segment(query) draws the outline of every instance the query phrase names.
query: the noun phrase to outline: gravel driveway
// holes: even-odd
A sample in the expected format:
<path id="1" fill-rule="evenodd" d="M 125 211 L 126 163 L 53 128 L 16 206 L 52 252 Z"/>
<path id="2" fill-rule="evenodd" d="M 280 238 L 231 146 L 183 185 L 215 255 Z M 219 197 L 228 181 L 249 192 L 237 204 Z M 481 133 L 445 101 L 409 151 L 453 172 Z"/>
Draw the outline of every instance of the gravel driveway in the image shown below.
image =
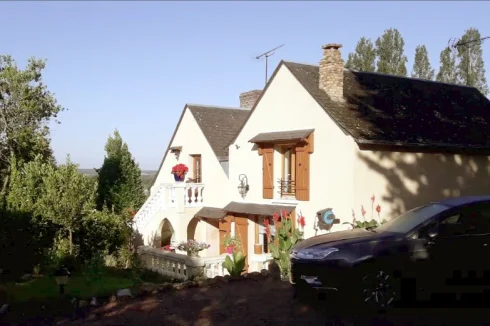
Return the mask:
<path id="1" fill-rule="evenodd" d="M 162 293 L 144 298 L 125 302 L 113 302 L 92 311 L 86 319 L 70 322 L 62 322 L 63 325 L 85 325 L 89 326 L 102 325 L 144 325 L 148 326 L 159 325 L 194 325 L 198 326 L 223 325 L 243 326 L 260 325 L 413 325 L 490 325 L 485 321 L 490 321 L 487 313 L 483 314 L 479 311 L 449 311 L 445 309 L 421 312 L 406 310 L 389 318 L 380 316 L 374 319 L 368 319 L 355 316 L 355 311 L 341 320 L 334 318 L 321 309 L 327 307 L 327 302 L 319 301 L 313 306 L 306 305 L 293 300 L 291 294 L 291 287 L 287 282 L 275 281 L 271 279 L 255 280 L 250 279 L 226 284 L 218 284 L 208 288 L 193 288 L 172 292 Z"/>

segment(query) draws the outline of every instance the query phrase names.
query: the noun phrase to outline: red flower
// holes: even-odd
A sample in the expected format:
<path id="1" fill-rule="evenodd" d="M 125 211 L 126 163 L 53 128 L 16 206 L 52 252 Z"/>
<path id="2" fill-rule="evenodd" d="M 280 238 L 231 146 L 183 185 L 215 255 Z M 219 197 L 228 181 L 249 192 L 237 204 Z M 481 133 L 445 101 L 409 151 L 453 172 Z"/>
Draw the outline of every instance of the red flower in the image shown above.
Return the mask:
<path id="1" fill-rule="evenodd" d="M 278 213 L 274 213 L 273 215 L 273 219 L 276 224 L 279 220 L 280 218 L 280 217 Z"/>
<path id="2" fill-rule="evenodd" d="M 286 219 L 288 218 L 288 214 L 287 211 L 283 209 L 282 211 L 281 209 L 281 217 Z"/>
<path id="3" fill-rule="evenodd" d="M 381 210 L 381 206 L 378 204 L 376 207 L 376 211 L 378 214 L 378 216 Z"/>
<path id="4" fill-rule="evenodd" d="M 188 167 L 184 164 L 181 163 L 176 165 L 172 168 L 171 174 L 175 174 L 180 177 L 184 176 L 188 171 Z"/>
<path id="5" fill-rule="evenodd" d="M 270 222 L 268 218 L 265 218 L 264 221 L 264 226 L 267 227 L 269 226 Z"/>
<path id="6" fill-rule="evenodd" d="M 374 203 L 375 199 L 375 195 L 373 194 L 371 198 L 372 203 Z"/>
<path id="7" fill-rule="evenodd" d="M 363 206 L 362 204 L 361 207 L 361 213 L 363 217 L 365 217 L 366 211 Z"/>
<path id="8" fill-rule="evenodd" d="M 302 227 L 300 228 L 304 228 L 306 223 L 305 222 L 305 217 L 303 216 L 299 216 L 298 219 L 298 224 Z"/>

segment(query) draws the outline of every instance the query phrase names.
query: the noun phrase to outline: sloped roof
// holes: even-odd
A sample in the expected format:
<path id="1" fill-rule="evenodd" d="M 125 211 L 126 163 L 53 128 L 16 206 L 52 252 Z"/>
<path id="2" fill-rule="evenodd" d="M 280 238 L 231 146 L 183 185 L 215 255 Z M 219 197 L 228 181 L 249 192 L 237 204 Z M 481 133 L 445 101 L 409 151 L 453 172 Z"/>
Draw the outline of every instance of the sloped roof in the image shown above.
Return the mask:
<path id="1" fill-rule="evenodd" d="M 340 127 L 354 138 L 360 144 L 364 143 L 432 148 L 480 148 L 490 149 L 490 101 L 475 88 L 464 86 L 390 75 L 344 70 L 344 103 L 332 101 L 326 93 L 319 88 L 319 66 L 287 62 L 282 62 Z"/>
<path id="2" fill-rule="evenodd" d="M 203 207 L 194 215 L 197 217 L 207 218 L 214 219 L 220 219 L 226 216 L 227 215 L 225 211 L 224 212 L 222 208 L 210 207 Z"/>
<path id="3" fill-rule="evenodd" d="M 254 143 L 262 143 L 278 141 L 301 140 L 307 138 L 315 129 L 308 129 L 306 130 L 294 130 L 274 132 L 264 133 L 260 133 L 253 137 L 249 142 Z"/>
<path id="4" fill-rule="evenodd" d="M 196 104 L 187 104 L 185 105 L 173 134 L 170 140 L 157 172 L 152 181 L 153 186 L 158 176 L 178 130 L 187 108 L 191 112 L 218 159 L 220 160 L 228 157 L 228 144 L 234 136 L 237 130 L 240 129 L 250 113 L 250 110 L 246 109 L 231 108 L 218 106 L 211 106 Z"/>
<path id="5" fill-rule="evenodd" d="M 287 213 L 291 213 L 295 206 L 287 205 L 280 205 L 260 204 L 252 203 L 236 202 L 232 201 L 223 208 L 222 210 L 226 212 L 238 213 L 254 215 L 265 216 L 271 216 L 275 213 L 279 213 L 284 209 Z"/>
<path id="6" fill-rule="evenodd" d="M 234 136 L 237 130 L 241 128 L 250 113 L 250 110 L 246 109 L 227 108 L 189 104 L 187 106 L 191 112 L 217 157 L 222 158 L 228 156 L 228 145 Z"/>

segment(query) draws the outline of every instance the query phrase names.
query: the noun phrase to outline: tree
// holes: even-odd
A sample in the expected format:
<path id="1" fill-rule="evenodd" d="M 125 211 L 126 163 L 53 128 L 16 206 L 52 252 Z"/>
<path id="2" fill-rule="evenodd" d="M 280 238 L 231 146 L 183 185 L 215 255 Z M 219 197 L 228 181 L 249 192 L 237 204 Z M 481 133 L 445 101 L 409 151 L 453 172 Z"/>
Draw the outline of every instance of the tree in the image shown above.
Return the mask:
<path id="1" fill-rule="evenodd" d="M 375 68 L 376 50 L 372 41 L 366 37 L 362 37 L 357 45 L 354 53 L 349 53 L 347 61 L 345 67 L 349 69 L 368 72 L 374 72 Z"/>
<path id="2" fill-rule="evenodd" d="M 420 45 L 416 47 L 415 56 L 412 74 L 412 77 L 422 79 L 433 80 L 434 76 L 434 69 L 431 68 L 430 62 L 428 56 L 428 52 L 425 45 Z"/>
<path id="3" fill-rule="evenodd" d="M 479 89 L 482 94 L 487 95 L 489 91 L 485 75 L 484 60 L 483 62 L 481 43 L 481 36 L 477 28 L 471 28 L 466 30 L 464 35 L 461 37 L 460 44 L 457 48 L 459 63 L 457 67 L 458 75 L 460 82 L 465 85 Z"/>
<path id="4" fill-rule="evenodd" d="M 141 170 L 129 151 L 127 144 L 123 142 L 119 132 L 115 130 L 114 135 L 109 137 L 105 146 L 106 155 L 102 167 L 97 170 L 99 183 L 98 191 L 97 206 L 100 211 L 105 204 L 113 212 L 120 213 L 129 208 L 137 211 L 143 204 L 146 199 L 145 192 L 141 177 Z"/>
<path id="5" fill-rule="evenodd" d="M 28 64 L 24 70 L 19 69 L 11 56 L 0 55 L 0 177 L 2 181 L 1 194 L 5 196 L 8 190 L 11 166 L 11 158 L 15 156 L 18 163 L 31 161 L 37 154 L 41 154 L 45 160 L 54 162 L 50 145 L 48 123 L 64 109 L 58 105 L 54 96 L 42 81 L 42 71 L 45 67 L 45 61 L 32 58 L 28 60 Z"/>
<path id="6" fill-rule="evenodd" d="M 385 74 L 389 74 L 405 76 L 407 75 L 407 71 L 406 66 L 407 58 L 404 54 L 404 41 L 400 33 L 397 29 L 390 28 L 384 31 L 383 35 L 376 40 L 376 53 L 378 57 L 377 66 L 377 72 Z"/>
<path id="7" fill-rule="evenodd" d="M 81 226 L 84 216 L 93 211 L 95 207 L 95 198 L 97 186 L 97 181 L 78 171 L 79 166 L 71 162 L 68 155 L 66 163 L 57 167 L 50 164 L 42 178 L 42 186 L 36 206 L 36 213 L 46 219 L 61 227 L 68 235 L 70 247 L 70 254 L 73 254 L 73 233 L 78 232 Z"/>
<path id="8" fill-rule="evenodd" d="M 458 76 L 456 64 L 456 57 L 454 53 L 450 47 L 446 47 L 442 52 L 441 50 L 440 59 L 440 66 L 439 71 L 436 77 L 436 81 L 447 83 L 451 83 L 455 84 L 458 83 Z"/>

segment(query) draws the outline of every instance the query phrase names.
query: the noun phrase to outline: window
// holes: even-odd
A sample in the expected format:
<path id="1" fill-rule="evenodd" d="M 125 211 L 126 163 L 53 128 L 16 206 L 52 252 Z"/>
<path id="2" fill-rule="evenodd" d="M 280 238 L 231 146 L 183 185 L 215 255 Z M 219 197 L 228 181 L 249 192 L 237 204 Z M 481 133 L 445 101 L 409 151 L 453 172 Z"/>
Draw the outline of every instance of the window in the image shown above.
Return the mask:
<path id="1" fill-rule="evenodd" d="M 201 159 L 201 155 L 192 155 L 193 163 L 193 182 L 198 183 L 202 183 L 202 174 Z"/>
<path id="2" fill-rule="evenodd" d="M 296 176 L 295 169 L 296 159 L 295 148 L 292 146 L 282 147 L 282 168 L 281 179 L 279 180 L 280 186 L 280 191 L 281 197 L 286 196 L 293 195 L 294 197 L 296 191 L 295 182 Z"/>
<path id="3" fill-rule="evenodd" d="M 436 215 L 446 210 L 450 209 L 450 207 L 445 205 L 439 204 L 434 203 L 412 209 L 397 217 L 396 217 L 374 229 L 377 232 L 385 232 L 406 233 L 411 231 L 411 230 L 424 223 Z"/>
<path id="4" fill-rule="evenodd" d="M 314 144 L 314 134 L 312 131 L 307 137 L 303 136 L 296 139 L 286 138 L 282 139 L 270 140 L 263 142 L 257 141 L 259 155 L 263 155 L 263 199 L 274 199 L 274 185 L 279 186 L 279 190 L 276 188 L 275 192 L 282 196 L 292 196 L 296 199 L 302 201 L 309 201 L 310 175 L 310 156 L 313 152 Z M 274 154 L 276 148 L 282 155 L 282 170 L 280 175 L 274 177 Z M 287 139 L 287 145 L 285 140 L 283 139 Z"/>

